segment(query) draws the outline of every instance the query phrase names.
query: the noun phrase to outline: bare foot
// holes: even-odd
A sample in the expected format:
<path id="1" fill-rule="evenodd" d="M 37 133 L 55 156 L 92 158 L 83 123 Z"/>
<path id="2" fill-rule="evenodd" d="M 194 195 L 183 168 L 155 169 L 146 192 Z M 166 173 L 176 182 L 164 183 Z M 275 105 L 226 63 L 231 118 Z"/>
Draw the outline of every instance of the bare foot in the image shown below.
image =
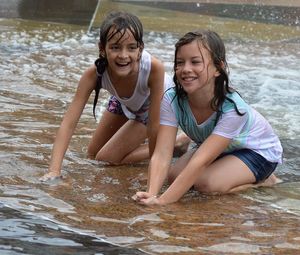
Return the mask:
<path id="1" fill-rule="evenodd" d="M 282 180 L 278 178 L 273 174 L 271 174 L 266 180 L 260 183 L 256 184 L 247 184 L 235 187 L 228 191 L 228 193 L 232 193 L 244 190 L 249 188 L 266 187 L 270 187 L 274 185 L 282 182 Z"/>
<path id="2" fill-rule="evenodd" d="M 268 186 L 266 187 L 272 186 L 279 183 L 282 183 L 283 181 L 275 176 L 274 174 L 271 174 L 266 180 L 261 183 L 257 184 L 257 186 Z"/>

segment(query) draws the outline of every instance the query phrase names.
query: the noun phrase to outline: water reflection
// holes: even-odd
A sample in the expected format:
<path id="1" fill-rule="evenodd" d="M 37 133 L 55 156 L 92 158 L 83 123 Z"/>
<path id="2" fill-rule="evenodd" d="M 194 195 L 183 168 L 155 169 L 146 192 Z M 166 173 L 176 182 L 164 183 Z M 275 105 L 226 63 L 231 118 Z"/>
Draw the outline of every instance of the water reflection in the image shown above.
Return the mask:
<path id="1" fill-rule="evenodd" d="M 300 33 L 298 28 L 285 28 L 267 25 L 259 25 L 254 28 L 258 34 L 280 30 L 288 33 L 267 40 L 250 38 L 242 30 L 240 34 L 229 33 L 226 19 L 223 34 L 227 46 L 232 82 L 245 98 L 269 120 L 280 137 L 284 147 L 284 164 L 278 169 L 277 175 L 285 181 L 276 187 L 251 190 L 229 196 L 207 196 L 191 192 L 178 203 L 163 208 L 144 208 L 131 201 L 131 194 L 146 187 L 145 173 L 147 168 L 146 164 L 116 167 L 108 167 L 85 158 L 86 147 L 96 124 L 92 115 L 92 99 L 85 109 L 64 161 L 64 178 L 48 184 L 41 184 L 38 179 L 47 169 L 54 136 L 63 114 L 75 91 L 80 74 L 92 63 L 97 55 L 97 34 L 86 34 L 86 27 L 18 20 L 2 20 L 0 22 L 0 84 L 0 199 L 2 203 L 0 209 L 0 251 L 6 252 L 37 254 L 46 250 L 55 254 L 127 254 L 142 252 L 158 254 L 219 254 L 223 252 L 229 254 L 294 254 L 299 252 L 300 207 L 299 140 L 299 114 L 296 110 L 299 106 L 300 76 L 298 68 L 300 64 L 300 54 L 299 49 Z M 167 32 L 155 32 L 147 30 L 145 37 L 146 48 L 164 61 L 168 72 L 172 71 L 173 46 L 178 34 Z M 102 93 L 98 110 L 99 117 L 107 99 L 107 95 Z M 248 23 L 238 24 L 247 27 Z"/>
<path id="2" fill-rule="evenodd" d="M 70 229 L 68 226 L 58 225 L 58 223 L 29 214 L 25 214 L 11 208 L 6 207 L 0 204 L 0 216 L 1 220 L 0 229 L 0 250 L 1 254 L 71 254 L 85 255 L 90 254 L 144 254 L 137 250 L 117 247 L 90 233 L 85 233 Z"/>

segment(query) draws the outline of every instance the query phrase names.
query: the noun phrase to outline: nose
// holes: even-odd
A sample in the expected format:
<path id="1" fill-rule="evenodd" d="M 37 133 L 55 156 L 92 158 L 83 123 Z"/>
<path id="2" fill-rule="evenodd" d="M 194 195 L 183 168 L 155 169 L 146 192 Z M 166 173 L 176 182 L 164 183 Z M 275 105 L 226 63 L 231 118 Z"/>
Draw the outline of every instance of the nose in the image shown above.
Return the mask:
<path id="1" fill-rule="evenodd" d="M 118 55 L 119 58 L 124 59 L 128 57 L 128 53 L 126 49 L 121 49 Z"/>
<path id="2" fill-rule="evenodd" d="M 190 64 L 186 62 L 186 64 L 185 62 L 183 66 L 182 67 L 182 72 L 190 72 L 191 70 L 191 65 Z"/>

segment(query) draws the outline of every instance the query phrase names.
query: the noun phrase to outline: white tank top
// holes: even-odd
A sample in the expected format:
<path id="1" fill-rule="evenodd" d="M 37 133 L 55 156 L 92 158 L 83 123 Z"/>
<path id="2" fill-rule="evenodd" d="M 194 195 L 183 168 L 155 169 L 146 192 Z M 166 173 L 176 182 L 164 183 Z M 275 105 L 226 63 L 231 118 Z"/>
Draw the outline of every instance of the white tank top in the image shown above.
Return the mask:
<path id="1" fill-rule="evenodd" d="M 148 80 L 151 69 L 151 55 L 147 51 L 143 50 L 140 62 L 139 69 L 138 77 L 134 92 L 130 98 L 123 98 L 118 95 L 112 83 L 108 74 L 107 70 L 103 73 L 102 80 L 102 88 L 108 91 L 117 98 L 120 103 L 128 108 L 133 112 L 139 110 L 142 106 L 150 94 L 150 90 L 148 86 Z M 124 107 L 123 108 L 124 111 Z"/>

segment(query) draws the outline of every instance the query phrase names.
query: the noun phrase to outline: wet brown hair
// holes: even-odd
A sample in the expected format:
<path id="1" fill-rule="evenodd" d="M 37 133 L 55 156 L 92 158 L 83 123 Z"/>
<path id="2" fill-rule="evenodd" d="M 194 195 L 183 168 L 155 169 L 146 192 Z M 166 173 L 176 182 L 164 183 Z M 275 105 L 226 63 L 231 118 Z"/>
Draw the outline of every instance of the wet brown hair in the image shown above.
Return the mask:
<path id="1" fill-rule="evenodd" d="M 143 27 L 141 22 L 138 17 L 130 13 L 122 11 L 114 11 L 109 13 L 103 21 L 100 27 L 99 52 L 100 50 L 99 57 L 95 62 L 96 67 L 98 76 L 96 85 L 95 90 L 95 96 L 93 106 L 93 114 L 95 118 L 95 110 L 97 103 L 100 89 L 102 88 L 101 81 L 102 75 L 107 67 L 108 63 L 105 54 L 103 54 L 103 50 L 105 49 L 107 42 L 111 40 L 116 34 L 120 34 L 119 40 L 121 40 L 127 31 L 130 31 L 133 36 L 137 42 L 137 46 L 142 51 L 144 47 L 143 36 Z"/>
<path id="2" fill-rule="evenodd" d="M 176 60 L 178 51 L 181 47 L 194 41 L 198 41 L 210 54 L 213 63 L 217 70 L 220 74 L 215 80 L 214 92 L 214 96 L 211 101 L 211 108 L 217 112 L 216 124 L 222 113 L 222 106 L 225 100 L 229 100 L 233 104 L 236 111 L 240 116 L 244 114 L 240 113 L 234 101 L 226 96 L 227 93 L 233 93 L 234 89 L 229 86 L 229 70 L 228 65 L 226 59 L 226 53 L 225 46 L 222 40 L 219 35 L 215 32 L 210 30 L 196 30 L 198 31 L 189 32 L 187 33 L 177 41 L 175 45 L 174 66 L 173 68 L 174 72 L 173 80 L 175 84 L 176 95 L 180 108 L 184 111 L 182 104 L 180 101 L 186 97 L 187 97 L 187 94 L 177 79 L 176 75 L 176 71 L 177 65 Z"/>

